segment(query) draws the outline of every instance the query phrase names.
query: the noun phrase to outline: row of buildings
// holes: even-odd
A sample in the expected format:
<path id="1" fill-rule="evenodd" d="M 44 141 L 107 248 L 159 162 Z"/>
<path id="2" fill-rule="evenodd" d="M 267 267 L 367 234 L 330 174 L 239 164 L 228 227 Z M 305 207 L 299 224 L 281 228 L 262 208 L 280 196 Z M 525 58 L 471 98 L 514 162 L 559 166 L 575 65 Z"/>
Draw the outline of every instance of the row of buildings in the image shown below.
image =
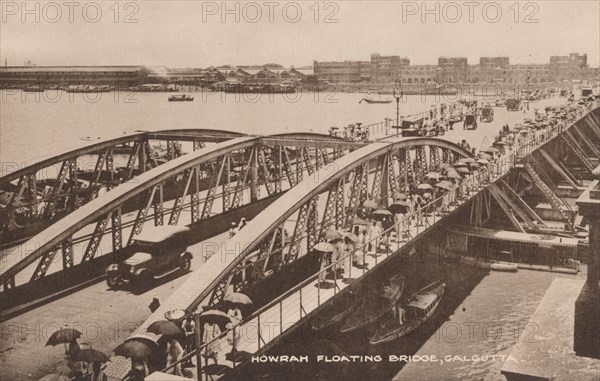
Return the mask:
<path id="1" fill-rule="evenodd" d="M 469 65 L 466 57 L 439 57 L 436 65 L 411 65 L 409 58 L 394 56 L 382 56 L 374 52 L 370 61 L 348 61 L 326 62 L 314 61 L 314 74 L 319 78 L 334 82 L 350 83 L 355 82 L 367 82 L 382 83 L 400 81 L 407 83 L 476 83 L 481 82 L 528 83 L 567 82 L 577 80 L 598 80 L 600 73 L 598 69 L 589 67 L 586 54 L 571 53 L 567 56 L 551 56 L 548 64 L 510 64 L 510 58 L 505 56 L 495 57 L 481 57 L 478 64 Z"/>
<path id="2" fill-rule="evenodd" d="M 165 67 L 123 66 L 26 66 L 12 67 L 0 67 L 0 85 L 22 85 L 69 84 L 78 85 L 82 84 L 99 85 L 136 85 L 152 83 L 167 83 L 204 85 L 222 81 L 246 83 L 275 83 L 288 81 L 293 82 L 301 81 L 311 73 L 295 69 L 272 70 L 266 67 L 252 69 L 232 68 L 182 69 L 169 69 Z"/>

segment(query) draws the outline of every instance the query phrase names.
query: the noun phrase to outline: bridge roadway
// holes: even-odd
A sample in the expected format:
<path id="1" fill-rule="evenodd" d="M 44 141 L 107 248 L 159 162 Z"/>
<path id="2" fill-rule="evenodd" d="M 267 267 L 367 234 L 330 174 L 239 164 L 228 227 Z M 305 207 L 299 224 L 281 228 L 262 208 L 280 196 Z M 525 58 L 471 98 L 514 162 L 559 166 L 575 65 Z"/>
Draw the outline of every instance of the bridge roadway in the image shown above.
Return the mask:
<path id="1" fill-rule="evenodd" d="M 389 143 L 374 143 L 346 155 L 333 163 L 337 170 L 333 176 L 319 181 L 305 180 L 288 192 L 255 218 L 249 226 L 233 238 L 220 247 L 220 252 L 208 261 L 205 268 L 209 273 L 202 271 L 197 272 L 177 290 L 171 296 L 136 332 L 140 334 L 146 334 L 146 327 L 154 321 L 164 319 L 165 312 L 178 309 L 184 309 L 190 312 L 203 305 L 209 305 L 211 293 L 219 284 L 219 274 L 232 271 L 239 262 L 253 250 L 253 243 L 261 241 L 294 211 L 298 209 L 309 199 L 356 168 L 356 163 L 380 156 L 383 151 L 388 151 L 402 143 L 410 144 L 410 139 L 390 139 Z M 237 349 L 253 353 L 259 352 L 282 337 L 288 328 L 298 323 L 345 287 L 345 283 L 330 289 L 315 288 L 315 283 L 319 283 L 317 273 L 255 313 L 236 329 L 241 330 L 241 338 Z M 415 239 L 436 226 L 443 219 L 435 213 L 431 213 L 430 205 L 416 212 L 423 217 L 422 224 L 416 225 L 416 216 L 411 216 L 404 223 L 409 226 L 410 242 L 395 239 L 395 249 L 399 250 Z M 480 173 L 480 181 L 484 183 L 484 178 L 494 181 L 506 175 L 515 162 L 515 151 L 499 160 L 494 171 Z M 128 362 L 120 358 L 114 358 L 106 373 L 111 377 L 118 380 L 129 368 Z M 534 141 L 532 136 L 532 141 L 518 157 L 528 154 L 545 142 Z M 383 262 L 376 255 L 364 257 L 372 269 Z M 464 199 L 460 199 L 451 213 L 458 209 L 483 189 L 471 193 Z M 234 366 L 229 360 L 222 358 L 218 363 Z M 361 277 L 370 270 L 356 270 Z M 238 247 L 251 248 L 239 252 Z M 221 346 L 228 346 L 221 337 Z M 556 136 L 555 130 L 546 136 Z M 227 353 L 228 349 L 223 349 L 221 353 Z M 281 211 L 288 208 L 286 212 Z"/>
<path id="2" fill-rule="evenodd" d="M 9 363 L 15 371 L 23 369 L 28 373 L 43 375 L 60 366 L 62 357 L 59 351 L 50 352 L 48 348 L 42 348 L 41 328 L 47 327 L 47 335 L 57 327 L 53 324 L 59 321 L 66 323 L 70 322 L 93 328 L 100 326 L 100 331 L 96 336 L 92 331 L 92 337 L 87 337 L 94 347 L 109 352 L 136 328 L 147 314 L 146 306 L 152 295 L 157 295 L 162 300 L 192 274 L 188 274 L 164 284 L 139 296 L 123 292 L 112 292 L 107 290 L 104 284 L 97 284 L 80 291 L 66 298 L 55 301 L 4 323 L 6 337 L 2 340 L 0 364 L 6 370 Z M 522 117 L 530 117 L 534 109 L 526 113 L 509 113 L 502 109 L 496 109 L 496 122 L 489 124 L 481 124 L 478 130 L 466 132 L 458 128 L 447 133 L 442 139 L 458 141 L 465 136 L 475 146 L 482 144 L 486 139 L 490 140 L 504 123 L 514 124 Z M 207 250 L 212 251 L 215 245 L 225 242 L 225 235 L 220 235 L 211 239 L 193 246 L 191 250 L 195 257 L 193 263 L 194 269 L 201 266 L 200 253 Z M 42 364 L 33 364 L 28 360 L 32 357 L 41 359 Z M 7 337 L 17 339 L 11 342 L 3 340 Z M 555 105 L 558 100 L 552 99 L 547 102 Z M 103 306 L 99 309 L 92 307 L 96 305 Z"/>

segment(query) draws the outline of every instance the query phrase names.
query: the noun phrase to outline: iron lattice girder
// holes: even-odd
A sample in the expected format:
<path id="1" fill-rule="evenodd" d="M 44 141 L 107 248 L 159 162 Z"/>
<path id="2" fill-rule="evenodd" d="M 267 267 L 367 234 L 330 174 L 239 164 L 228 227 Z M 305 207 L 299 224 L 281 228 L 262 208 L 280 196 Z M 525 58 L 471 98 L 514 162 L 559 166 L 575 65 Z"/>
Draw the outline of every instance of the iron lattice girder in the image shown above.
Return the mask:
<path id="1" fill-rule="evenodd" d="M 53 249 L 45 253 L 41 258 L 30 280 L 30 281 L 34 281 L 44 278 L 57 252 L 57 248 L 53 248 Z"/>
<path id="2" fill-rule="evenodd" d="M 158 186 L 154 186 L 150 192 L 149 190 L 149 195 L 148 200 L 144 208 L 139 209 L 131 231 L 130 236 L 127 242 L 127 247 L 132 243 L 135 236 L 141 233 L 143 226 L 149 210 L 152 205 L 155 195 L 159 188 Z"/>
<path id="3" fill-rule="evenodd" d="M 155 226 L 160 226 L 164 225 L 164 214 L 163 210 L 164 192 L 164 188 L 163 184 L 158 184 L 158 193 L 155 197 L 153 201 L 154 217 L 154 222 Z"/>
<path id="4" fill-rule="evenodd" d="M 571 150 L 577 157 L 586 168 L 591 172 L 594 168 L 585 155 L 578 147 L 573 136 L 572 136 L 568 130 L 563 132 L 560 136 L 567 145 Z"/>
<path id="5" fill-rule="evenodd" d="M 381 189 L 383 177 L 383 173 L 386 167 L 386 161 L 387 155 L 377 158 L 377 165 L 375 169 L 375 174 L 372 186 L 371 194 L 370 198 L 378 202 L 381 198 Z"/>
<path id="6" fill-rule="evenodd" d="M 301 241 L 305 233 L 306 225 L 308 217 L 310 205 L 313 202 L 312 199 L 307 203 L 300 208 L 294 229 L 293 235 L 290 242 L 288 255 L 286 257 L 286 261 L 287 263 L 295 261 L 298 257 L 300 246 Z"/>
<path id="7" fill-rule="evenodd" d="M 63 263 L 63 269 L 68 269 L 72 267 L 73 265 L 73 248 L 72 237 L 69 237 L 68 239 L 62 242 L 61 247 Z"/>
<path id="8" fill-rule="evenodd" d="M 585 135 L 585 134 L 581 132 L 577 125 L 568 130 L 571 131 L 576 135 L 577 135 L 582 143 L 583 146 L 587 147 L 589 153 L 595 157 L 595 158 L 600 159 L 600 152 L 599 152 L 597 147 L 592 143 L 590 141 Z"/>
<path id="9" fill-rule="evenodd" d="M 183 178 L 186 179 L 186 184 L 183 191 L 182 195 L 176 198 L 170 215 L 169 221 L 169 225 L 176 225 L 179 219 L 184 203 L 189 191 L 190 185 L 196 173 L 196 168 L 193 168 L 186 171 Z"/>
<path id="10" fill-rule="evenodd" d="M 96 224 L 94 231 L 91 236 L 82 260 L 82 262 L 87 262 L 93 259 L 96 253 L 105 231 L 108 221 L 112 215 L 111 211 L 105 218 L 101 218 Z"/>
<path id="11" fill-rule="evenodd" d="M 201 217 L 201 219 L 209 218 L 212 212 L 212 208 L 217 191 L 227 160 L 227 155 L 222 155 L 217 161 L 219 169 L 217 175 L 211 178 L 211 182 L 209 187 Z"/>
<path id="12" fill-rule="evenodd" d="M 128 160 L 126 167 L 127 171 L 127 175 L 125 179 L 123 180 L 128 180 L 132 178 L 135 165 L 135 164 L 139 157 L 140 150 L 142 146 L 139 142 L 135 142 L 132 152 L 129 157 Z M 138 163 L 138 167 L 142 166 L 142 163 Z M 142 172 L 142 169 L 140 168 L 140 172 Z"/>

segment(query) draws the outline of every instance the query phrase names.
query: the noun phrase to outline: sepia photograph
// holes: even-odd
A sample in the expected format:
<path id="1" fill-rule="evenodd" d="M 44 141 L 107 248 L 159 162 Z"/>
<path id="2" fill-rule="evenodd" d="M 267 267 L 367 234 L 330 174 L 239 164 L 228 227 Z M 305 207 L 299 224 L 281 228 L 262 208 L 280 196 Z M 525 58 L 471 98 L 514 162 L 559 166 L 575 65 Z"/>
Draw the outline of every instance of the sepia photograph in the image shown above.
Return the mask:
<path id="1" fill-rule="evenodd" d="M 600 381 L 600 0 L 264 0 L 0 0 L 0 381 Z"/>

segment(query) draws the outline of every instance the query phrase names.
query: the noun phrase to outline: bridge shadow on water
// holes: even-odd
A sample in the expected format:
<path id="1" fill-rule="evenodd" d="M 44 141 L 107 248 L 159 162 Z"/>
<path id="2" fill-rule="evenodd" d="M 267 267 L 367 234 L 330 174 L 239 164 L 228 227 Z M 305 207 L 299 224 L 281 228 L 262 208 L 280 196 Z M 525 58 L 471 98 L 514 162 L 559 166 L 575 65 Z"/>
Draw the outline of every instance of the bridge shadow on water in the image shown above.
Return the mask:
<path id="1" fill-rule="evenodd" d="M 271 380 L 389 380 L 402 369 L 406 362 L 389 361 L 389 355 L 413 355 L 434 335 L 440 326 L 447 321 L 464 300 L 488 273 L 489 270 L 440 260 L 430 261 L 423 261 L 419 258 L 406 259 L 397 257 L 392 259 L 384 266 L 364 281 L 362 287 L 376 287 L 380 289 L 384 281 L 397 274 L 402 274 L 405 278 L 405 286 L 403 298 L 431 283 L 439 280 L 446 284 L 445 293 L 440 304 L 431 318 L 418 329 L 406 336 L 387 343 L 374 346 L 369 344 L 369 340 L 376 330 L 377 325 L 346 334 L 339 333 L 340 324 L 315 332 L 309 324 L 304 324 L 285 338 L 281 344 L 269 350 L 266 355 L 308 356 L 308 362 L 280 362 L 250 363 L 234 375 L 233 379 L 242 380 L 252 379 Z M 371 357 L 350 361 L 326 362 L 324 358 L 319 361 L 318 356 L 328 356 L 330 360 L 335 356 L 369 356 Z"/>

